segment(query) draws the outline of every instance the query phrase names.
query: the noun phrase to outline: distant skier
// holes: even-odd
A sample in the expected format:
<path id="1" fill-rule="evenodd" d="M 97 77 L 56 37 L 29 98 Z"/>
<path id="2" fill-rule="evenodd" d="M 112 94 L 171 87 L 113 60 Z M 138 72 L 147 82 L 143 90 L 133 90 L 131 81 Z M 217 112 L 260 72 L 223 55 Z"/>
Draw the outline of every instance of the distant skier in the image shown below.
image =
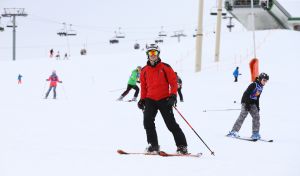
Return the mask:
<path id="1" fill-rule="evenodd" d="M 147 152 L 152 153 L 158 153 L 160 149 L 155 125 L 155 118 L 159 110 L 168 129 L 173 135 L 177 148 L 177 153 L 182 154 L 188 154 L 186 138 L 182 130 L 176 121 L 173 112 L 173 106 L 175 106 L 177 101 L 176 95 L 177 93 L 177 83 L 176 76 L 171 66 L 167 64 L 162 62 L 159 56 L 160 52 L 160 48 L 155 44 L 151 44 L 145 48 L 147 49 L 146 53 L 148 57 L 147 65 L 142 69 L 140 78 L 141 86 L 141 97 L 138 103 L 138 107 L 143 110 L 144 118 L 143 123 L 146 131 L 147 141 L 149 145 L 146 149 Z"/>
<path id="2" fill-rule="evenodd" d="M 242 103 L 241 112 L 232 129 L 227 136 L 232 137 L 239 137 L 238 133 L 244 121 L 248 114 L 249 113 L 251 114 L 252 118 L 252 134 L 251 138 L 257 140 L 261 138 L 260 133 L 259 135 L 260 125 L 260 117 L 259 110 L 260 112 L 259 99 L 262 92 L 263 88 L 268 81 L 269 80 L 269 76 L 265 73 L 261 73 L 256 79 L 253 83 L 250 84 L 244 93 L 241 102 Z"/>
<path id="3" fill-rule="evenodd" d="M 180 103 L 181 102 L 185 101 L 183 100 L 183 96 L 181 91 L 182 87 L 182 80 L 178 75 L 176 71 L 175 73 L 177 77 L 177 81 L 178 87 L 177 91 L 179 95 L 180 99 Z"/>
<path id="4" fill-rule="evenodd" d="M 55 69 L 47 80 L 46 78 L 46 81 L 50 81 L 50 85 L 48 90 L 45 96 L 45 98 L 46 100 L 51 90 L 53 89 L 53 99 L 56 99 L 56 90 L 57 82 L 62 83 L 62 80 L 61 82 L 56 74 L 56 72 Z"/>
<path id="5" fill-rule="evenodd" d="M 58 61 L 60 58 L 60 53 L 61 52 L 57 51 L 56 58 Z"/>
<path id="6" fill-rule="evenodd" d="M 66 53 L 65 52 L 64 59 L 68 59 L 68 54 Z"/>
<path id="7" fill-rule="evenodd" d="M 20 73 L 18 76 L 18 84 L 22 84 L 22 77 L 23 77 Z"/>
<path id="8" fill-rule="evenodd" d="M 139 78 L 141 70 L 141 66 L 138 66 L 137 68 L 133 70 L 130 77 L 128 81 L 127 88 L 121 95 L 117 100 L 120 101 L 122 101 L 124 97 L 128 94 L 131 89 L 134 89 L 135 90 L 134 97 L 130 100 L 132 101 L 136 101 L 139 93 L 139 87 L 135 84 L 138 83 L 139 83 Z"/>
<path id="9" fill-rule="evenodd" d="M 239 73 L 239 67 L 236 67 L 236 68 L 233 73 L 234 78 L 235 78 L 234 82 L 238 82 L 238 76 L 242 74 Z"/>
<path id="10" fill-rule="evenodd" d="M 54 50 L 52 48 L 50 51 L 50 57 L 52 58 L 54 54 Z"/>

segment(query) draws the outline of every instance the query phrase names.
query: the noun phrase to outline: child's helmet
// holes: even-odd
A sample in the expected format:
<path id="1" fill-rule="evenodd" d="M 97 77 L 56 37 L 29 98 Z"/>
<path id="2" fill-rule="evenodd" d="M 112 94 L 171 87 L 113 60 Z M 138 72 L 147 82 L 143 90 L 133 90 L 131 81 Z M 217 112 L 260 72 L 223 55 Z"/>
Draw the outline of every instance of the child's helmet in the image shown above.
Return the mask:
<path id="1" fill-rule="evenodd" d="M 260 80 L 264 79 L 269 80 L 269 75 L 266 74 L 266 73 L 262 73 L 258 76 L 259 80 Z"/>

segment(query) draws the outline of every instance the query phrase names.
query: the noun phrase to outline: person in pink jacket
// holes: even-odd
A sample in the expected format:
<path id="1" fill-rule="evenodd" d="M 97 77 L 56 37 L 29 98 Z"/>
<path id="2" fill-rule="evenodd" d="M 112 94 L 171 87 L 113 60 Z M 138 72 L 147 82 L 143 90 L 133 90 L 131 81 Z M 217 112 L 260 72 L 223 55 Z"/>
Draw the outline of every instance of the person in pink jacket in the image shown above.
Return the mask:
<path id="1" fill-rule="evenodd" d="M 56 99 L 56 90 L 57 82 L 62 83 L 62 80 L 61 82 L 56 74 L 56 71 L 54 70 L 51 75 L 50 75 L 48 79 L 46 79 L 46 81 L 50 81 L 50 85 L 48 90 L 45 96 L 45 98 L 46 100 L 51 90 L 53 89 L 53 99 Z"/>

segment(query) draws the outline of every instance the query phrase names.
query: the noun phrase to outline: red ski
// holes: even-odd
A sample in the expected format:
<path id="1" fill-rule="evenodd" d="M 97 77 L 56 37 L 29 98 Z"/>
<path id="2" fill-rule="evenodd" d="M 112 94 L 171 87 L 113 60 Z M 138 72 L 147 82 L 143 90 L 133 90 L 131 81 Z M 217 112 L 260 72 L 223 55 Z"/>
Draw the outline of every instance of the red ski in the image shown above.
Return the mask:
<path id="1" fill-rule="evenodd" d="M 201 157 L 202 155 L 202 153 L 192 154 L 183 154 L 171 153 L 167 153 L 163 151 L 158 152 L 160 153 L 156 153 L 140 152 L 126 152 L 123 150 L 119 149 L 118 151 L 117 149 L 117 153 L 124 155 L 156 155 L 164 157 L 176 157 L 174 156 L 182 157 Z"/>
<path id="2" fill-rule="evenodd" d="M 120 149 L 116 151 L 118 152 L 116 153 L 127 155 L 133 154 L 136 155 L 160 155 L 158 153 L 154 153 L 142 152 L 126 152 Z"/>
<path id="3" fill-rule="evenodd" d="M 177 156 L 182 157 L 201 157 L 202 155 L 202 153 L 192 154 L 191 153 L 187 154 L 183 154 L 171 153 L 167 153 L 163 151 L 160 151 L 159 154 L 160 156 L 167 157 Z"/>

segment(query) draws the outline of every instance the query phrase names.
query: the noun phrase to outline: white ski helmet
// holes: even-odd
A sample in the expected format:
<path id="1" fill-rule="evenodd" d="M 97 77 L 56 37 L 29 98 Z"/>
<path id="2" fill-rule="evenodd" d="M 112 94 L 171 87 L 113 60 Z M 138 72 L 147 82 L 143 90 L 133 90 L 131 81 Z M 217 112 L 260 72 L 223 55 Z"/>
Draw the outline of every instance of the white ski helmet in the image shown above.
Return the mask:
<path id="1" fill-rule="evenodd" d="M 146 45 L 146 53 L 148 56 L 148 52 L 152 50 L 154 50 L 158 51 L 158 55 L 160 53 L 160 49 L 158 45 L 156 44 L 149 44 L 151 45 Z"/>

